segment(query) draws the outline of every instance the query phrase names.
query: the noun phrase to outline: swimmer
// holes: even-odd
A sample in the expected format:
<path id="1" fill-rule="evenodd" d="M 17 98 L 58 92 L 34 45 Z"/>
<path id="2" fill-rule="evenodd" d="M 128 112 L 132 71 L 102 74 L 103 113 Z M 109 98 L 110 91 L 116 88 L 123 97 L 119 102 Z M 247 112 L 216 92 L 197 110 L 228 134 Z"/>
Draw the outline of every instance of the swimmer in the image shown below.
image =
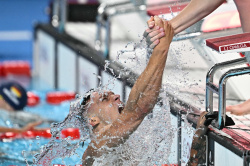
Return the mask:
<path id="1" fill-rule="evenodd" d="M 180 32 L 184 30 L 205 17 L 211 13 L 216 9 L 222 4 L 226 1 L 224 0 L 212 0 L 214 1 L 206 0 L 191 0 L 187 7 L 186 7 L 175 17 L 171 20 L 169 21 L 172 26 L 174 30 L 174 34 L 178 34 Z M 240 19 L 243 32 L 250 32 L 250 22 L 249 18 L 250 0 L 234 0 L 240 16 Z M 250 99 L 238 105 L 232 106 L 227 106 L 226 110 L 231 113 L 237 115 L 245 115 L 250 113 Z M 146 34 L 146 35 L 156 28 L 153 27 L 155 26 L 154 21 L 152 16 L 151 19 L 148 23 L 149 29 L 146 30 L 144 34 Z M 147 40 L 147 41 L 151 48 L 153 48 L 159 43 L 159 39 L 157 38 L 152 38 Z M 155 30 L 155 34 L 151 34 L 154 35 L 158 35 Z"/>
<path id="2" fill-rule="evenodd" d="M 15 82 L 9 82 L 2 84 L 0 87 L 0 106 L 1 116 L 8 116 L 8 113 L 13 113 L 13 112 L 22 110 L 26 105 L 27 103 L 27 97 L 26 90 L 19 84 Z M 21 133 L 28 130 L 35 129 L 33 128 L 42 123 L 40 121 L 30 123 L 25 126 L 21 128 L 13 128 L 13 126 L 9 124 L 6 124 L 4 120 L 0 120 L 0 132 L 8 132 Z"/>
<path id="3" fill-rule="evenodd" d="M 105 91 L 104 93 L 92 92 L 86 105 L 85 104 L 86 109 L 84 117 L 88 118 L 90 123 L 93 127 L 93 133 L 95 137 L 91 142 L 82 157 L 83 165 L 93 165 L 95 157 L 98 157 L 105 153 L 105 147 L 116 147 L 121 144 L 123 144 L 138 127 L 146 116 L 152 111 L 157 101 L 161 86 L 163 74 L 166 62 L 169 47 L 173 37 L 173 30 L 171 26 L 168 22 L 163 20 L 158 17 L 155 17 L 156 24 L 160 27 L 157 31 L 161 31 L 161 33 L 165 35 L 161 38 L 161 41 L 154 49 L 147 65 L 145 69 L 136 81 L 132 89 L 125 107 L 120 100 L 120 95 L 117 95 L 110 91 Z"/>
<path id="4" fill-rule="evenodd" d="M 95 159 L 107 153 L 107 149 L 119 146 L 124 143 L 129 137 L 138 127 L 146 116 L 151 112 L 157 102 L 161 86 L 163 74 L 167 58 L 168 51 L 174 34 L 172 26 L 167 21 L 163 20 L 156 16 L 154 18 L 157 28 L 155 31 L 159 32 L 158 38 L 161 38 L 159 44 L 154 49 L 147 65 L 145 69 L 136 81 L 132 89 L 127 102 L 125 106 L 120 100 L 120 96 L 110 91 L 102 91 L 104 92 L 92 91 L 88 92 L 83 99 L 82 103 L 83 107 L 83 117 L 88 119 L 89 124 L 92 126 L 91 135 L 92 138 L 90 143 L 82 157 L 82 164 L 88 166 L 93 165 Z M 193 152 L 201 154 L 201 149 L 197 149 L 203 139 L 197 139 L 192 142 L 197 146 L 192 148 Z M 195 136 L 202 137 L 206 131 L 206 129 L 201 129 Z M 193 160 L 189 163 L 196 163 L 196 158 L 193 153 Z M 197 128 L 203 127 L 201 124 Z M 152 33 L 156 33 L 153 30 Z"/>

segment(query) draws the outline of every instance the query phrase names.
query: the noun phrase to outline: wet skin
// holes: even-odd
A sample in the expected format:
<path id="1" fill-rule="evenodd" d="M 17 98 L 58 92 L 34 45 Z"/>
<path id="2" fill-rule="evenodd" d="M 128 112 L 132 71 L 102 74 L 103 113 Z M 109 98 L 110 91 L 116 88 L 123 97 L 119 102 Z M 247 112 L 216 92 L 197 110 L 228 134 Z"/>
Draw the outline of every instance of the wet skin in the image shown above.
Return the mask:
<path id="1" fill-rule="evenodd" d="M 115 147 L 125 142 L 129 137 L 138 127 L 141 123 L 146 115 L 151 112 L 155 105 L 158 97 L 161 86 L 163 73 L 165 67 L 167 56 L 168 50 L 173 37 L 173 30 L 170 24 L 156 16 L 154 19 L 158 26 L 164 29 L 165 36 L 160 39 L 160 43 L 154 49 L 152 53 L 151 57 L 147 66 L 143 72 L 139 77 L 134 85 L 132 89 L 125 107 L 119 107 L 124 104 L 121 103 L 119 95 L 116 95 L 111 92 L 105 92 L 99 95 L 97 92 L 93 92 L 87 107 L 87 115 L 89 119 L 90 123 L 93 127 L 93 131 L 94 137 L 86 150 L 82 158 L 83 160 L 83 165 L 92 165 L 96 156 L 97 158 L 107 151 L 102 147 Z"/>

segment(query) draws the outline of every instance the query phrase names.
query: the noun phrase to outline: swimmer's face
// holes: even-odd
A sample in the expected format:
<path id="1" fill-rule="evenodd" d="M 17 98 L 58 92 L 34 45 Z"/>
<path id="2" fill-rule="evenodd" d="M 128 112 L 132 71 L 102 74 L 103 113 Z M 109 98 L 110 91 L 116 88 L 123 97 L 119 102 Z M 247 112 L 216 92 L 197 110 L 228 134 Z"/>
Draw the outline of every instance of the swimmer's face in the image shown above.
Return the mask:
<path id="1" fill-rule="evenodd" d="M 101 92 L 93 92 L 90 97 L 90 99 L 88 103 L 88 106 L 87 111 L 90 111 L 92 115 L 97 116 L 99 117 L 102 123 L 110 124 L 111 123 L 117 119 L 118 119 L 119 115 L 121 115 L 124 105 L 122 101 L 121 103 L 120 97 L 121 96 L 113 93 L 114 92 L 108 91 L 105 91 Z"/>

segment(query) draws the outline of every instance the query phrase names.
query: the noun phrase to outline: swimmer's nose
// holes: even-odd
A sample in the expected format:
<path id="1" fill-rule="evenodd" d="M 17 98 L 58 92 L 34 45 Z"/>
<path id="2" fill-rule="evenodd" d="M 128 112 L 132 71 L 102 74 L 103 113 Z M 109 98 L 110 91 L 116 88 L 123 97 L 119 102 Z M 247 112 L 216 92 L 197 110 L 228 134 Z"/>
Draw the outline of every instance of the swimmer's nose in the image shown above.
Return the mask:
<path id="1" fill-rule="evenodd" d="M 116 100 L 120 100 L 120 95 L 116 94 L 118 95 L 114 95 L 114 99 Z"/>

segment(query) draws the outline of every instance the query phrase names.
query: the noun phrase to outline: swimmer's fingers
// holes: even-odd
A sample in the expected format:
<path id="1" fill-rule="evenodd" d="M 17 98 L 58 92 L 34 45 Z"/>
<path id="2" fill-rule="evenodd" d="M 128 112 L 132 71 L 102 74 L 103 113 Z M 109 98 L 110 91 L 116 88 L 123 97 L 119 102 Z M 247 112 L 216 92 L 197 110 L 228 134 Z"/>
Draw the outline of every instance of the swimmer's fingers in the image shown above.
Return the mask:
<path id="1" fill-rule="evenodd" d="M 164 22 L 164 29 L 166 36 L 170 36 L 168 37 L 172 39 L 174 34 L 174 31 L 172 25 L 170 24 L 171 23 L 165 20 L 163 20 Z"/>
<path id="2" fill-rule="evenodd" d="M 148 19 L 147 24 L 150 29 L 154 27 L 155 26 L 154 17 L 152 15 L 149 20 Z"/>
<path id="3" fill-rule="evenodd" d="M 154 42 L 148 47 L 152 49 L 160 43 L 160 40 L 158 39 L 154 41 Z"/>
<path id="4" fill-rule="evenodd" d="M 167 21 L 157 16 L 154 16 L 155 26 L 160 26 L 158 27 L 164 28 L 164 22 L 165 22 Z"/>

